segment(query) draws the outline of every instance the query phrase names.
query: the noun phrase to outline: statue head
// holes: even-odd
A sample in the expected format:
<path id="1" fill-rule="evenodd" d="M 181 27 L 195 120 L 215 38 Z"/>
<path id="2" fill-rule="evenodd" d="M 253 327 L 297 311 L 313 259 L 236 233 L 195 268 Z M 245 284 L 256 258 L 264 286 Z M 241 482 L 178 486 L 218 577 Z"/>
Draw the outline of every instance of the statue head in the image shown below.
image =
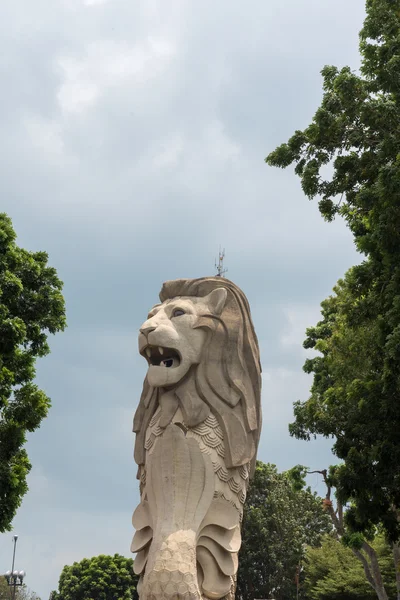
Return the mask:
<path id="1" fill-rule="evenodd" d="M 207 329 L 215 327 L 215 320 L 222 312 L 227 296 L 226 288 L 221 287 L 213 290 L 205 297 L 195 297 L 181 296 L 167 299 L 162 303 L 154 306 L 140 329 L 139 338 L 139 353 L 145 357 L 149 365 L 147 375 L 148 383 L 154 387 L 168 387 L 178 384 L 188 372 L 192 366 L 200 364 L 204 350 L 204 345 L 207 338 Z M 202 318 L 209 318 L 208 326 L 200 324 Z"/>
<path id="2" fill-rule="evenodd" d="M 198 419 L 203 419 L 206 411 L 212 411 L 217 417 L 226 435 L 228 446 L 227 463 L 234 465 L 243 464 L 255 455 L 261 424 L 260 396 L 261 392 L 261 369 L 258 344 L 252 321 L 248 302 L 244 294 L 233 282 L 221 277 L 182 279 L 164 283 L 160 293 L 160 304 L 155 305 L 140 329 L 139 338 L 139 350 L 149 365 L 140 402 L 135 416 L 134 429 L 137 433 L 135 457 L 139 465 L 144 462 L 144 454 L 142 450 L 144 430 L 159 404 L 159 395 L 166 390 L 173 391 L 183 405 L 187 399 L 196 397 L 196 401 L 184 406 L 188 421 L 193 427 Z M 199 410 L 199 402 L 204 406 L 204 410 Z"/>

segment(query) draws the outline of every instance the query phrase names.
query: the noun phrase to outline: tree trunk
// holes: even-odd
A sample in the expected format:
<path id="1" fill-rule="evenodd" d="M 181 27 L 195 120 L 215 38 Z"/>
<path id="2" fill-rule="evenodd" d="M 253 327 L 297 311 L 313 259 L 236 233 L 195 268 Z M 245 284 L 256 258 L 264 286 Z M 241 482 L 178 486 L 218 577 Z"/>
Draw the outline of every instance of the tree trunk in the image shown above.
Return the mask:
<path id="1" fill-rule="evenodd" d="M 382 578 L 379 564 L 376 551 L 364 540 L 362 548 L 369 559 L 369 568 L 373 578 L 374 583 L 372 587 L 373 587 L 378 596 L 379 600 L 388 600 L 388 598 Z M 365 572 L 365 566 L 364 569 Z"/>
<path id="2" fill-rule="evenodd" d="M 398 543 L 393 543 L 392 547 L 393 551 L 393 556 L 395 569 L 396 579 L 397 596 L 397 600 L 400 600 L 400 548 Z"/>

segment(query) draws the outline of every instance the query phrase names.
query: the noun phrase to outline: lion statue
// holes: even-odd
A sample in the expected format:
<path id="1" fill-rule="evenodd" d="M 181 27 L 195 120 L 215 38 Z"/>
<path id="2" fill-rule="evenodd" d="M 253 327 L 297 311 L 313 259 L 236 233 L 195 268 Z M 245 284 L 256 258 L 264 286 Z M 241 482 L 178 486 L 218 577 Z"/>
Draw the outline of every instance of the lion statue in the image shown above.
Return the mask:
<path id="1" fill-rule="evenodd" d="M 241 542 L 240 527 L 249 479 L 253 475 L 261 426 L 261 369 L 258 344 L 246 296 L 233 282 L 220 277 L 165 282 L 159 295 L 162 303 L 154 306 L 140 329 L 139 338 L 139 352 L 147 360 L 148 368 L 141 397 L 134 419 L 133 430 L 136 434 L 135 449 L 141 500 L 133 515 L 132 522 L 136 530 L 130 550 L 135 553 L 134 570 L 140 577 L 138 589 L 141 600 L 181 599 L 190 600 L 234 598 L 239 549 Z"/>

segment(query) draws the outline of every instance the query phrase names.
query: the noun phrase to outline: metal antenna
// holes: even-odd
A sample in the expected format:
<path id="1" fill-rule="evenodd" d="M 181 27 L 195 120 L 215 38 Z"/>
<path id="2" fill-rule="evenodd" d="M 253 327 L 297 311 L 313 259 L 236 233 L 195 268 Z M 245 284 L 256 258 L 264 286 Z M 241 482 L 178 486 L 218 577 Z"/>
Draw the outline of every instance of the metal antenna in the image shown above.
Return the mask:
<path id="1" fill-rule="evenodd" d="M 217 271 L 216 277 L 223 277 L 224 275 L 228 270 L 224 268 L 223 263 L 225 255 L 225 250 L 224 248 L 221 252 L 221 248 L 220 246 L 219 253 L 218 264 L 216 260 L 215 263 L 215 268 Z"/>

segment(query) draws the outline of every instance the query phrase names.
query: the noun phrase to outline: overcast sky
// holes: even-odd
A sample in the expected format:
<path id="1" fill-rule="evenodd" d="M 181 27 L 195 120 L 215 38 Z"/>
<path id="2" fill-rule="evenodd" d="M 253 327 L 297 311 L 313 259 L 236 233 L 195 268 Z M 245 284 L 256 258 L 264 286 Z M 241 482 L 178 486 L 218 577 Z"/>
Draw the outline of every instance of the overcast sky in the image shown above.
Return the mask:
<path id="1" fill-rule="evenodd" d="M 328 441 L 302 442 L 291 439 L 286 428 L 292 417 L 292 401 L 306 399 L 311 380 L 301 370 L 306 354 L 302 347 L 305 328 L 318 320 L 320 303 L 347 268 L 359 260 L 343 223 L 326 224 L 318 214 L 317 202 L 307 201 L 291 168 L 283 171 L 265 166 L 264 157 L 296 130 L 308 125 L 321 99 L 321 68 L 326 64 L 358 66 L 358 33 L 365 13 L 363 0 L 142 0 L 2 0 L 0 24 L 0 167 L 1 209 L 11 215 L 20 245 L 32 250 L 46 250 L 64 283 L 69 329 L 51 340 L 52 354 L 40 362 L 37 381 L 52 398 L 52 410 L 40 429 L 29 437 L 28 452 L 34 467 L 29 478 L 30 489 L 14 522 L 18 536 L 16 567 L 27 571 L 26 583 L 45 600 L 57 584 L 62 567 L 85 557 L 118 552 L 128 557 L 132 534 L 131 513 L 139 500 L 133 451 L 132 417 L 139 398 L 146 365 L 137 352 L 137 330 L 157 298 L 163 280 L 211 275 L 220 243 L 226 248 L 227 275 L 248 295 L 261 348 L 263 371 L 263 426 L 259 458 L 285 469 L 299 463 L 320 469 L 333 462 Z M 12 533 L 0 535 L 0 571 L 11 567 Z"/>

